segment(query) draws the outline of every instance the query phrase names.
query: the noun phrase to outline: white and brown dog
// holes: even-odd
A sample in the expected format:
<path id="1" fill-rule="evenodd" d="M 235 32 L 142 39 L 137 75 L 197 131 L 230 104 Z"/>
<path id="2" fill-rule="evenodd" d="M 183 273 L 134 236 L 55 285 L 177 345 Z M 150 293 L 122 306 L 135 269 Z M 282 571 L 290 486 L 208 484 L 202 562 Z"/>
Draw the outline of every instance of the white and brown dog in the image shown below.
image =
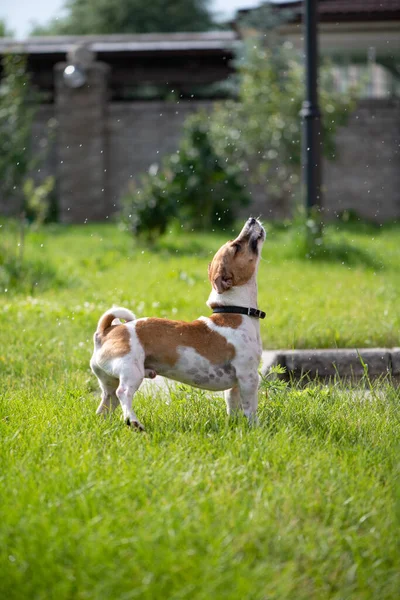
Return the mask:
<path id="1" fill-rule="evenodd" d="M 90 364 L 92 370 L 97 377 L 102 391 L 102 400 L 97 410 L 98 414 L 114 409 L 120 402 L 126 424 L 143 429 L 132 408 L 132 399 L 145 377 L 154 378 L 156 374 L 194 386 L 213 391 L 224 391 L 228 415 L 241 410 L 251 422 L 256 419 L 259 380 L 258 369 L 262 351 L 259 321 L 266 314 L 257 309 L 257 283 L 256 279 L 262 246 L 265 239 L 265 231 L 258 219 L 250 218 L 236 239 L 228 242 L 219 249 L 209 266 L 208 273 L 212 288 L 207 304 L 214 311 L 210 317 L 202 317 L 190 323 L 159 318 L 137 318 L 126 308 L 111 308 L 100 318 L 94 338 L 94 350 Z"/>

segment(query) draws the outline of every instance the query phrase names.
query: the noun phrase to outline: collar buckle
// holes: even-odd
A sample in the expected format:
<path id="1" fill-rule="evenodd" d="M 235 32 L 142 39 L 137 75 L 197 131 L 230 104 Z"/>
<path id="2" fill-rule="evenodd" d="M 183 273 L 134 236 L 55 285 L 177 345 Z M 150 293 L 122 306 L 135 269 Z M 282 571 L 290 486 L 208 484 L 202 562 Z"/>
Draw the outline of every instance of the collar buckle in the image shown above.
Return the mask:
<path id="1" fill-rule="evenodd" d="M 214 313 L 220 313 L 241 314 L 260 319 L 264 319 L 266 317 L 266 313 L 260 310 L 251 307 L 233 306 L 213 306 L 212 309 Z"/>

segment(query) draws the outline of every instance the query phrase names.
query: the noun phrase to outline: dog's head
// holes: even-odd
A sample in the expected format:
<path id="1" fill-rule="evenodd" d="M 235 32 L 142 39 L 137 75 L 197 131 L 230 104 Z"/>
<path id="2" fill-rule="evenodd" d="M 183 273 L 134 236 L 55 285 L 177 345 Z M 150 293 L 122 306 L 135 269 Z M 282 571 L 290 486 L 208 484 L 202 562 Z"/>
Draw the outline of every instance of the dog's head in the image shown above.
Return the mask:
<path id="1" fill-rule="evenodd" d="M 244 285 L 251 279 L 256 272 L 258 265 L 262 248 L 265 238 L 265 231 L 260 221 L 254 218 L 250 218 L 246 222 L 238 237 L 234 240 L 226 243 L 218 250 L 209 266 L 208 271 L 209 280 L 214 288 L 220 295 L 233 287 Z"/>

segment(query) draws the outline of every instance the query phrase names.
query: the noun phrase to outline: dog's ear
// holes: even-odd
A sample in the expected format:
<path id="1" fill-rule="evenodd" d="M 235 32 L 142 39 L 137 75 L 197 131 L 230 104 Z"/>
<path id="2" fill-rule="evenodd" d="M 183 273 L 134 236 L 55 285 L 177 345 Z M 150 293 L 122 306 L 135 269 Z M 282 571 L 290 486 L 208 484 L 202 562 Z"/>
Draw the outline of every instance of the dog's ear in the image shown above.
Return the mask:
<path id="1" fill-rule="evenodd" d="M 231 273 L 229 273 L 227 266 L 223 259 L 214 257 L 214 259 L 208 266 L 208 276 L 212 286 L 220 295 L 230 289 L 233 285 L 233 278 Z"/>
<path id="2" fill-rule="evenodd" d="M 224 274 L 220 275 L 213 280 L 212 283 L 213 286 L 219 294 L 221 294 L 232 288 L 233 283 L 232 278 L 230 278 L 226 273 L 222 273 Z"/>

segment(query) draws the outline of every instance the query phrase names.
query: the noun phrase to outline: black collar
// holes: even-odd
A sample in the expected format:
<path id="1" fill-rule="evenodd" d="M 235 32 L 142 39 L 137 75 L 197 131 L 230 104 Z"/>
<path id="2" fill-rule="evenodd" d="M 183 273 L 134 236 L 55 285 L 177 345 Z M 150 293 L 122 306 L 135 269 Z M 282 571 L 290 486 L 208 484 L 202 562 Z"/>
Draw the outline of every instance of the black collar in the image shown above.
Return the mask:
<path id="1" fill-rule="evenodd" d="M 253 308 L 249 308 L 238 306 L 217 306 L 212 308 L 213 313 L 225 313 L 242 314 L 261 319 L 263 319 L 266 317 L 266 313 L 258 309 Z"/>

